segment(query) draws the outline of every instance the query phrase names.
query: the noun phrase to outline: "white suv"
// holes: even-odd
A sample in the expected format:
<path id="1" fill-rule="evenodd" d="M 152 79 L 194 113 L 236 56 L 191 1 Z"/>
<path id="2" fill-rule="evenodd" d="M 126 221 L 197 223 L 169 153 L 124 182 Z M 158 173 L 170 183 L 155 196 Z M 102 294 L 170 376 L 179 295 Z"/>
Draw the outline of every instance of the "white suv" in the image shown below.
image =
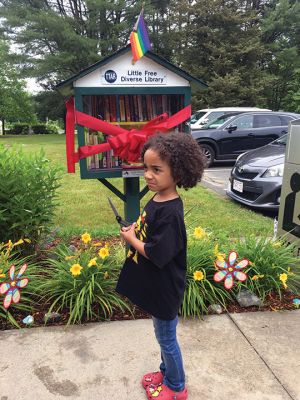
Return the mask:
<path id="1" fill-rule="evenodd" d="M 199 110 L 192 115 L 190 121 L 190 126 L 192 130 L 199 129 L 204 125 L 208 123 L 225 114 L 232 113 L 237 113 L 251 111 L 272 111 L 268 109 L 262 109 L 254 107 L 218 107 L 220 108 L 203 109 Z"/>

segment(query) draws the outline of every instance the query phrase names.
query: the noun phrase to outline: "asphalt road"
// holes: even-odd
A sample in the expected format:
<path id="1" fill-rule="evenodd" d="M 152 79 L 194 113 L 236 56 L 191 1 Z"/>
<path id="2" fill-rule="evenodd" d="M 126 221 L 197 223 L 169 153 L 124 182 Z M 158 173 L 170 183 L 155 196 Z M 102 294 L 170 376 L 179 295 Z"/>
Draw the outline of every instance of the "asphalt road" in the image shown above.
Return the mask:
<path id="1" fill-rule="evenodd" d="M 225 191 L 227 189 L 228 181 L 230 174 L 230 172 L 235 162 L 221 162 L 223 163 L 218 163 L 207 169 L 206 168 L 202 180 L 202 184 L 207 187 L 213 190 L 222 196 L 227 197 Z"/>

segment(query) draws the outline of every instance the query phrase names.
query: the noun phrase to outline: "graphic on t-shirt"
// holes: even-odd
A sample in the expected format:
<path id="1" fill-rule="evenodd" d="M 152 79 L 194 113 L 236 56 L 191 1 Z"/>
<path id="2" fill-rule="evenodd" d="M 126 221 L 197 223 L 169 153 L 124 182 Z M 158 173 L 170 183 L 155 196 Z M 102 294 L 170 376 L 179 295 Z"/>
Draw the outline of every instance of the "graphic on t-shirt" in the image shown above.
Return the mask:
<path id="1" fill-rule="evenodd" d="M 147 227 L 147 223 L 145 221 L 146 217 L 146 213 L 144 209 L 142 213 L 139 217 L 136 223 L 135 234 L 136 232 L 136 237 L 143 242 L 145 242 L 146 236 Z M 132 247 L 128 250 L 127 258 L 131 258 L 135 263 L 138 263 L 138 255 L 139 253 Z"/>

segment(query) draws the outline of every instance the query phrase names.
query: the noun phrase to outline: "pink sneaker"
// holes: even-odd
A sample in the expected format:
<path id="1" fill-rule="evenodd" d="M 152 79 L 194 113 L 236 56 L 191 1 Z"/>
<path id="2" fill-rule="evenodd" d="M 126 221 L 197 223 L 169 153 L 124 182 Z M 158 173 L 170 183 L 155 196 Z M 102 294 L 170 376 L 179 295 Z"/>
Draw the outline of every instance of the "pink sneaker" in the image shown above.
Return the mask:
<path id="1" fill-rule="evenodd" d="M 150 384 L 146 389 L 148 400 L 158 399 L 159 400 L 186 400 L 187 398 L 187 390 L 186 387 L 183 391 L 179 392 L 174 391 L 170 389 L 170 388 L 163 384 L 159 385 L 156 385 Z"/>
<path id="2" fill-rule="evenodd" d="M 163 381 L 163 375 L 160 371 L 158 372 L 154 372 L 148 373 L 142 377 L 142 385 L 145 389 L 150 385 L 158 385 L 162 383 Z"/>

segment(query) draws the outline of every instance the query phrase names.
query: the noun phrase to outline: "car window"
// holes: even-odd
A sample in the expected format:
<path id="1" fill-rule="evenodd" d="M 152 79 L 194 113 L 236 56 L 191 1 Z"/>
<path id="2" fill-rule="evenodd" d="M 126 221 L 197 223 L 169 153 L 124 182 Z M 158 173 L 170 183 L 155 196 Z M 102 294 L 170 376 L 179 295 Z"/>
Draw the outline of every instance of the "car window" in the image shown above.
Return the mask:
<path id="1" fill-rule="evenodd" d="M 223 114 L 223 112 L 219 112 L 221 111 L 217 112 L 213 112 L 209 113 L 208 117 L 207 115 L 207 121 L 208 119 L 207 123 L 211 123 L 210 122 L 215 120 L 217 118 Z"/>
<path id="2" fill-rule="evenodd" d="M 230 126 L 237 126 L 237 129 L 251 129 L 253 126 L 253 116 L 251 115 L 243 115 L 233 120 L 230 124 Z"/>
<path id="3" fill-rule="evenodd" d="M 206 112 L 197 112 L 195 113 L 191 116 L 190 123 L 193 124 L 197 122 L 200 118 L 206 114 Z"/>
<path id="4" fill-rule="evenodd" d="M 253 127 L 256 128 L 268 127 L 275 126 L 282 126 L 280 118 L 278 115 L 255 115 L 254 118 L 254 122 Z"/>
<path id="5" fill-rule="evenodd" d="M 279 117 L 281 121 L 281 126 L 288 126 L 288 123 L 292 120 L 294 119 L 290 116 L 288 116 L 280 115 Z"/>
<path id="6" fill-rule="evenodd" d="M 216 129 L 220 126 L 224 124 L 225 122 L 231 118 L 232 118 L 232 115 L 230 114 L 228 115 L 223 115 L 214 120 L 200 128 L 201 129 Z"/>

